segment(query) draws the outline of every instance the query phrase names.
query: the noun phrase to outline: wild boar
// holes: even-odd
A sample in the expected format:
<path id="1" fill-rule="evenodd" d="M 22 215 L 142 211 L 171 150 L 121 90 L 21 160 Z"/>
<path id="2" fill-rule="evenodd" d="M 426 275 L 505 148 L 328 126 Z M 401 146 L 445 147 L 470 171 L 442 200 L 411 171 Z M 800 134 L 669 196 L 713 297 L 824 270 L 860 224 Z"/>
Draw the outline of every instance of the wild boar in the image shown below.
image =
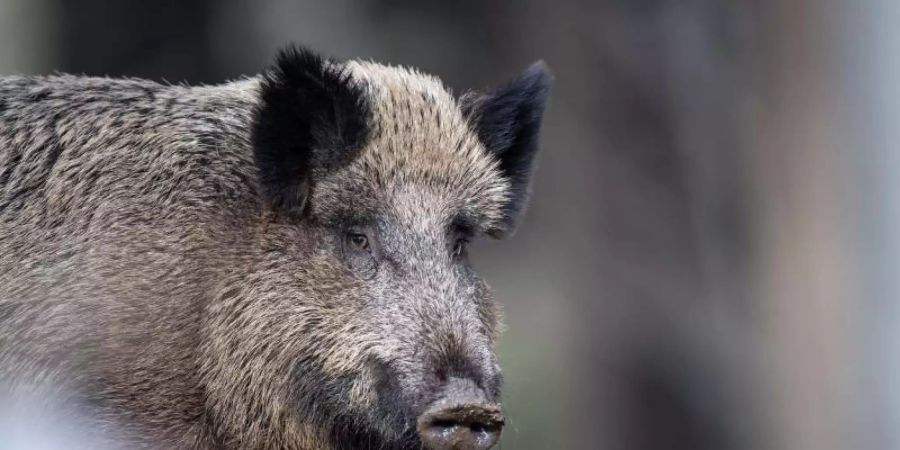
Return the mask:
<path id="1" fill-rule="evenodd" d="M 143 80 L 68 76 L 0 77 L 0 384 L 11 400 L 37 391 L 78 408 L 93 434 L 117 437 L 109 445 L 132 448 L 387 449 L 488 449 L 497 443 L 504 421 L 500 405 L 501 374 L 494 351 L 501 320 L 497 303 L 467 260 L 467 245 L 478 236 L 507 236 L 525 204 L 545 102 L 552 78 L 541 62 L 496 90 L 453 97 L 438 79 L 410 69 L 360 61 L 335 61 L 298 47 L 288 47 L 262 75 L 214 86 L 165 85 Z"/>

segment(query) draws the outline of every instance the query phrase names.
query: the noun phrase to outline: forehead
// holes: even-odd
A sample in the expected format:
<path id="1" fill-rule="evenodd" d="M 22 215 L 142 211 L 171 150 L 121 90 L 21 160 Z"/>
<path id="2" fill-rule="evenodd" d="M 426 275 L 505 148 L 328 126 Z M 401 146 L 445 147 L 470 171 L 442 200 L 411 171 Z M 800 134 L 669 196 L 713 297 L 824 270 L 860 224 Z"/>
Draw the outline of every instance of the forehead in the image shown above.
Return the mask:
<path id="1" fill-rule="evenodd" d="M 360 200 L 377 200 L 377 208 L 387 207 L 402 220 L 449 220 L 455 217 L 463 217 L 482 229 L 490 229 L 502 222 L 503 208 L 508 196 L 509 182 L 501 175 L 496 159 L 486 151 L 462 114 L 455 100 L 437 79 L 408 69 L 363 62 L 351 62 L 346 66 L 352 77 L 363 86 L 371 106 L 371 127 L 367 143 L 354 161 L 334 174 L 320 187 L 331 191 L 331 196 L 340 191 L 351 192 Z M 349 207 L 365 208 L 351 198 L 343 201 Z"/>

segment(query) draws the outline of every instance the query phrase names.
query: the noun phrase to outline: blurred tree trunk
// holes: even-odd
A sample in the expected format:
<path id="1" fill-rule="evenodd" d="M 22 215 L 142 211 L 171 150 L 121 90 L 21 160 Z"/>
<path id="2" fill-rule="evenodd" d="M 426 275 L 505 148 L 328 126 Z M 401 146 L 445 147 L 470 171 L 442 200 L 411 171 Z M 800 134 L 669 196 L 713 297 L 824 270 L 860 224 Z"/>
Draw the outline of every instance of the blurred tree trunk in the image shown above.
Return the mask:
<path id="1" fill-rule="evenodd" d="M 214 10 L 216 3 L 210 0 L 195 0 L 189 1 L 167 0 L 149 2 L 89 0 L 73 1 L 57 0 L 59 23 L 59 71 L 101 76 L 128 77 L 141 77 L 172 82 L 208 83 L 221 81 L 218 68 L 210 50 L 210 21 L 215 17 Z"/>
<path id="2" fill-rule="evenodd" d="M 53 70 L 57 59 L 59 50 L 56 29 L 58 14 L 56 0 L 0 0 L 0 51 L 0 74 L 32 74 L 43 73 Z"/>
<path id="3" fill-rule="evenodd" d="M 815 450 L 862 448 L 856 431 L 859 394 L 855 381 L 862 354 L 854 348 L 859 341 L 855 329 L 861 306 L 852 214 L 856 209 L 852 202 L 850 183 L 857 181 L 848 158 L 842 156 L 846 125 L 841 116 L 841 69 L 838 58 L 837 31 L 827 5 L 811 0 L 764 2 L 761 27 L 767 31 L 760 41 L 765 50 L 759 61 L 760 100 L 755 107 L 752 170 L 759 221 L 758 294 L 762 304 L 763 334 L 769 387 L 766 413 L 772 421 L 775 442 L 778 449 Z"/>

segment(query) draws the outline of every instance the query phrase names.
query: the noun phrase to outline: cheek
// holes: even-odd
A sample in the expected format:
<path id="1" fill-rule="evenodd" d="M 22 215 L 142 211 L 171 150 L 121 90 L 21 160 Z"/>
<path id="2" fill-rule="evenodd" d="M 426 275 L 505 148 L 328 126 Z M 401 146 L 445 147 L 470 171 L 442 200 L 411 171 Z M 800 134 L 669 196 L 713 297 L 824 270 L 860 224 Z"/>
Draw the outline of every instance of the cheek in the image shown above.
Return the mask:
<path id="1" fill-rule="evenodd" d="M 492 344 L 496 342 L 503 330 L 503 316 L 502 309 L 499 303 L 495 301 L 491 290 L 484 281 L 477 278 L 473 288 L 473 297 L 477 305 L 479 316 L 488 336 L 491 340 Z"/>

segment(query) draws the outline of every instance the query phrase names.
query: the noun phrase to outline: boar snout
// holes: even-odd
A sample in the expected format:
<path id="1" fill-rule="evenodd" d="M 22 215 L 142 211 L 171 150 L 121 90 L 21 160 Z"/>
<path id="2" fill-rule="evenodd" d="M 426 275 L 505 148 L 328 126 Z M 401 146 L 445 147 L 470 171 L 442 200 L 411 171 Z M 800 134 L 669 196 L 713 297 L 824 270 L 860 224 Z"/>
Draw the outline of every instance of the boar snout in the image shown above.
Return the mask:
<path id="1" fill-rule="evenodd" d="M 417 431 L 426 448 L 430 450 L 486 450 L 492 448 L 498 441 L 504 424 L 504 420 L 500 405 L 488 401 L 483 391 L 470 380 L 455 377 L 448 380 L 441 397 L 430 406 L 417 420 Z"/>

